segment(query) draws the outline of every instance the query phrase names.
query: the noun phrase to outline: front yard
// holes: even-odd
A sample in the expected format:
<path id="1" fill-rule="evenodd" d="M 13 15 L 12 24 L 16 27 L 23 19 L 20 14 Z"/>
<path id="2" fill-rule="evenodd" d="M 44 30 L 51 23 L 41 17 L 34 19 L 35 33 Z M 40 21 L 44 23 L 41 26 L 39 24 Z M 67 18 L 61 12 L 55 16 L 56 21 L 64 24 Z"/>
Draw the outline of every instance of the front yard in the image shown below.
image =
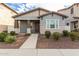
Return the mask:
<path id="1" fill-rule="evenodd" d="M 55 39 L 51 37 L 50 38 L 46 38 L 46 36 L 41 34 L 39 34 L 36 48 L 39 49 L 37 48 L 42 49 L 79 49 L 79 36 L 77 40 L 73 41 L 72 41 L 70 37 L 66 36 L 68 37 L 62 36 L 58 39 L 60 40 L 55 41 L 57 40 L 53 40 Z M 73 36 L 72 35 L 72 39 L 75 39 L 77 37 Z"/>
<path id="2" fill-rule="evenodd" d="M 16 49 L 20 48 L 21 45 L 26 41 L 29 36 L 24 36 L 20 35 L 22 36 L 18 35 L 16 37 L 16 41 L 12 43 L 10 43 L 0 42 L 0 49 Z"/>

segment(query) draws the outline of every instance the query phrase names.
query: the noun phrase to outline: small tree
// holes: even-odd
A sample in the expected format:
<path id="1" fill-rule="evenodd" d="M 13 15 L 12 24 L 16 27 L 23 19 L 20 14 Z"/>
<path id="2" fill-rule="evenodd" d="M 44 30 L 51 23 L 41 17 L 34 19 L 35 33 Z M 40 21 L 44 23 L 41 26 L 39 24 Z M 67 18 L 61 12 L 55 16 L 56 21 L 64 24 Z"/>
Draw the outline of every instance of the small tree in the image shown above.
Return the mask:
<path id="1" fill-rule="evenodd" d="M 63 36 L 69 36 L 69 32 L 66 30 L 63 31 Z"/>
<path id="2" fill-rule="evenodd" d="M 75 41 L 78 37 L 78 33 L 76 32 L 70 32 L 70 37 L 72 41 Z"/>
<path id="3" fill-rule="evenodd" d="M 54 32 L 52 35 L 52 36 L 55 41 L 59 40 L 59 39 L 61 35 L 59 32 Z"/>
<path id="4" fill-rule="evenodd" d="M 9 34 L 6 34 L 8 33 L 2 32 L 0 34 L 0 42 L 4 42 L 5 37 Z"/>
<path id="5" fill-rule="evenodd" d="M 46 38 L 50 38 L 51 34 L 51 32 L 49 31 L 45 31 L 45 36 Z"/>
<path id="6" fill-rule="evenodd" d="M 6 35 L 6 38 L 4 40 L 5 43 L 13 43 L 15 40 L 15 36 L 8 35 L 7 37 Z"/>
<path id="7" fill-rule="evenodd" d="M 10 34 L 11 35 L 13 36 L 16 35 L 15 31 L 11 31 Z"/>

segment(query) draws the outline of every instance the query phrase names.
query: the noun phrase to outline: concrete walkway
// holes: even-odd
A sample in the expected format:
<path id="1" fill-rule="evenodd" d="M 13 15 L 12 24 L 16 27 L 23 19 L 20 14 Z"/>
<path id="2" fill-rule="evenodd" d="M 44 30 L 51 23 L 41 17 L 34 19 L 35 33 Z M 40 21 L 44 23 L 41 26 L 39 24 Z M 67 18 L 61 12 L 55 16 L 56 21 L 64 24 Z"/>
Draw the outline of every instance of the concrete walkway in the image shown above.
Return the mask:
<path id="1" fill-rule="evenodd" d="M 25 48 L 36 48 L 37 38 L 38 40 L 38 34 L 31 34 L 31 35 L 26 41 L 20 48 L 20 49 Z"/>

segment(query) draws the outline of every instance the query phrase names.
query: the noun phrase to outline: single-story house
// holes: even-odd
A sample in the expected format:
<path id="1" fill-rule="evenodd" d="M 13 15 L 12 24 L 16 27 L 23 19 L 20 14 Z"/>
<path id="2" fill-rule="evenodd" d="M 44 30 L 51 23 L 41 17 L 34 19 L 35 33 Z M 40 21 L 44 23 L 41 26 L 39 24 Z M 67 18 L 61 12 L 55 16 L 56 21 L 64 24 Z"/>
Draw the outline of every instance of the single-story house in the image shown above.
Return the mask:
<path id="1" fill-rule="evenodd" d="M 44 31 L 58 32 L 63 32 L 61 31 L 66 30 L 70 31 L 70 30 L 69 26 L 70 28 L 69 24 L 66 23 L 66 20 L 68 16 L 61 14 L 62 13 L 52 12 L 51 11 L 41 8 L 37 8 L 32 10 L 31 10 L 27 12 L 23 13 L 13 16 L 13 18 L 14 18 L 16 22 L 15 29 L 17 29 L 18 33 L 27 33 L 25 32 L 30 33 L 39 33 L 43 34 L 46 32 Z"/>

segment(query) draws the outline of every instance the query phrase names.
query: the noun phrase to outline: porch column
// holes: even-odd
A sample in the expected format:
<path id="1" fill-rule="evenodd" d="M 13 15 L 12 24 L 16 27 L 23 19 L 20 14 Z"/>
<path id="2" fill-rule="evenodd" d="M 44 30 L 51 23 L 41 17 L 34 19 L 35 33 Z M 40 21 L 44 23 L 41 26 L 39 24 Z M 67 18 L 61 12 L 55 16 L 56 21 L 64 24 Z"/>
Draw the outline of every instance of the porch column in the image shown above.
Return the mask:
<path id="1" fill-rule="evenodd" d="M 78 21 L 78 30 L 79 28 L 79 19 Z"/>
<path id="2" fill-rule="evenodd" d="M 14 30 L 16 33 L 20 33 L 20 21 L 19 20 L 15 20 L 14 25 Z"/>
<path id="3" fill-rule="evenodd" d="M 31 27 L 30 22 L 30 20 L 27 20 L 27 27 L 30 28 Z"/>
<path id="4" fill-rule="evenodd" d="M 18 25 L 19 29 L 18 27 L 19 34 L 20 32 L 20 26 L 21 22 L 20 24 L 21 21 L 18 21 Z"/>

